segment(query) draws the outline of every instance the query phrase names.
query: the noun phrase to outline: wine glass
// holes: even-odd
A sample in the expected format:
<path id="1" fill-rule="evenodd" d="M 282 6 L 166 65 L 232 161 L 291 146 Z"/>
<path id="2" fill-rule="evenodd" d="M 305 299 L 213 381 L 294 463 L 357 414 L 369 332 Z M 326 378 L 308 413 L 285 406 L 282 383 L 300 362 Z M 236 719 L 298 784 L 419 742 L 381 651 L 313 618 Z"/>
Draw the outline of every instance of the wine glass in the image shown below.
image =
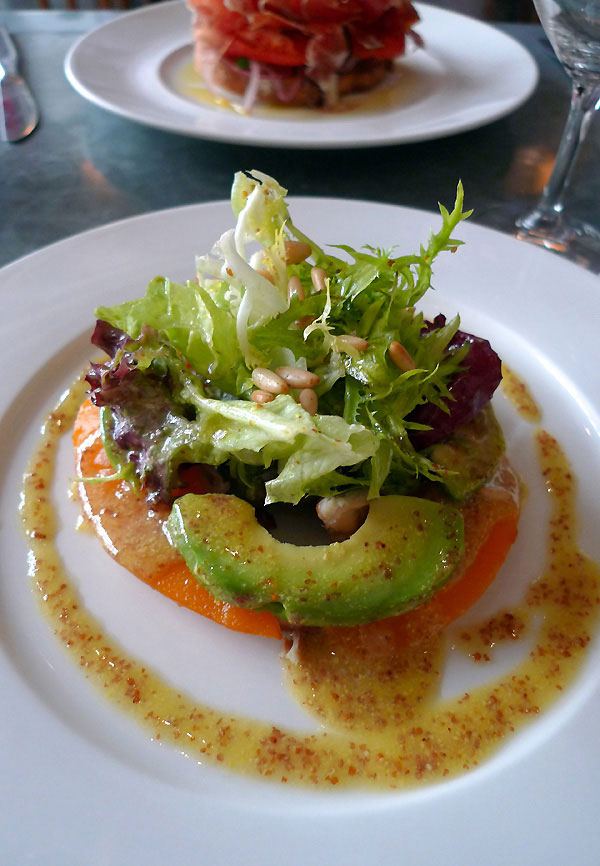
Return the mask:
<path id="1" fill-rule="evenodd" d="M 572 93 L 570 110 L 557 154 L 552 174 L 534 210 L 517 220 L 517 237 L 566 255 L 595 270 L 600 268 L 600 232 L 597 227 L 566 217 L 564 205 L 564 196 L 570 180 L 579 149 L 595 110 L 600 107 L 600 0 L 534 0 L 540 20 L 558 58 L 572 79 Z"/>

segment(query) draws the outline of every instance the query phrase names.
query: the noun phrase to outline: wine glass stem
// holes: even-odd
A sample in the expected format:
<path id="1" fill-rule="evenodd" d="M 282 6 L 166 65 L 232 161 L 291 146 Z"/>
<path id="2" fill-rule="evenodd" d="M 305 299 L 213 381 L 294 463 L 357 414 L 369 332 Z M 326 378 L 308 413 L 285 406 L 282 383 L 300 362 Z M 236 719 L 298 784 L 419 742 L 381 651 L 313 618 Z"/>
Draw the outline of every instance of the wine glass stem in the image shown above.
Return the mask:
<path id="1" fill-rule="evenodd" d="M 563 207 L 563 198 L 569 182 L 580 146 L 584 139 L 592 115 L 600 97 L 600 86 L 596 83 L 591 87 L 580 81 L 574 81 L 572 91 L 570 110 L 557 154 L 553 170 L 536 209 L 540 213 L 554 219 L 562 213 Z"/>

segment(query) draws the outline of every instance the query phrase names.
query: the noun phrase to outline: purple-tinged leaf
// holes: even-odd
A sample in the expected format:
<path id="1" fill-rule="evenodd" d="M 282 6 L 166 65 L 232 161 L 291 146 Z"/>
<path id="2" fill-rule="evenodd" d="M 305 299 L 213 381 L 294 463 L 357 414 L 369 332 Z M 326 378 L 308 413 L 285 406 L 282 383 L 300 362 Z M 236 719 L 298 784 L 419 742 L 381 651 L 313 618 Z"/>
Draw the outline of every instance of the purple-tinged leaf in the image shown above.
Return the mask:
<path id="1" fill-rule="evenodd" d="M 409 421 L 429 426 L 429 430 L 411 431 L 410 438 L 416 449 L 421 450 L 439 442 L 451 435 L 456 428 L 472 420 L 491 399 L 502 378 L 500 359 L 487 340 L 463 331 L 458 330 L 448 345 L 448 351 L 456 350 L 468 343 L 470 349 L 463 362 L 464 370 L 460 371 L 448 387 L 452 400 L 447 403 L 448 412 L 429 402 L 416 408 L 409 417 Z M 446 321 L 444 315 L 439 315 L 427 326 L 427 330 L 443 327 Z"/>

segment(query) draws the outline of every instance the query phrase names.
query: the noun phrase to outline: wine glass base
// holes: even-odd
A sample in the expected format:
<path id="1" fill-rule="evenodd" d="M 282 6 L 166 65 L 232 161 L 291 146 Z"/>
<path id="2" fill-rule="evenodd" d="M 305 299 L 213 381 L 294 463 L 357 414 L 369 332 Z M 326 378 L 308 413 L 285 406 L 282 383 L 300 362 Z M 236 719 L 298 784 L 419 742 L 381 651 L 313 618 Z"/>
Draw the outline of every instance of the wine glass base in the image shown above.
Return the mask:
<path id="1" fill-rule="evenodd" d="M 595 272 L 600 274 L 600 231 L 585 222 L 574 220 L 566 221 L 561 214 L 547 214 L 538 210 L 516 220 L 516 238 L 525 241 L 559 254 Z"/>

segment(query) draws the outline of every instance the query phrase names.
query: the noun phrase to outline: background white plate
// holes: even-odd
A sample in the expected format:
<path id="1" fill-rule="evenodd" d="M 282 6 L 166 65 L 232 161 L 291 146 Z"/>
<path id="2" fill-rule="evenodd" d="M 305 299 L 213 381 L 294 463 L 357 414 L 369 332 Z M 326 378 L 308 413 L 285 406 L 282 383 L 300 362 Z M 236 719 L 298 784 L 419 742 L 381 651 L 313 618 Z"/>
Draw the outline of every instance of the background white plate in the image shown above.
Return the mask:
<path id="1" fill-rule="evenodd" d="M 173 74 L 183 57 L 191 56 L 191 12 L 177 0 L 133 11 L 82 37 L 67 54 L 65 69 L 70 82 L 81 95 L 107 110 L 152 126 L 197 137 L 258 145 L 307 148 L 348 147 L 427 140 L 455 133 L 486 124 L 514 110 L 530 95 L 537 81 L 537 65 L 522 46 L 498 30 L 475 19 L 417 3 L 422 20 L 417 29 L 427 45 L 402 61 L 408 82 L 405 104 L 389 110 L 335 114 L 301 112 L 295 120 L 290 114 L 241 117 L 229 111 L 199 104 L 173 92 Z"/>
<path id="2" fill-rule="evenodd" d="M 565 866 L 597 866 L 600 856 L 597 788 L 600 775 L 600 651 L 595 641 L 579 678 L 563 699 L 476 771 L 445 783 L 405 792 L 319 792 L 258 782 L 188 760 L 169 747 L 160 747 L 98 695 L 65 654 L 39 614 L 29 584 L 17 510 L 21 476 L 36 441 L 42 419 L 91 354 L 88 339 L 95 304 L 115 302 L 141 294 L 147 281 L 159 272 L 180 280 L 192 275 L 194 253 L 205 251 L 232 221 L 228 204 L 213 203 L 150 214 L 75 236 L 0 270 L 3 313 L 0 323 L 0 671 L 3 711 L 0 717 L 0 847 L 3 863 L 54 866 L 164 866 L 169 863 L 215 866 L 350 866 L 446 864 L 459 866 Z M 600 355 L 596 331 L 600 308 L 597 278 L 552 255 L 467 222 L 458 233 L 468 245 L 436 262 L 434 305 L 448 314 L 460 309 L 465 328 L 490 337 L 503 358 L 526 378 L 543 408 L 545 425 L 565 446 L 578 475 L 582 547 L 600 560 L 596 494 L 600 484 Z M 233 634 L 171 603 L 116 566 L 91 535 L 73 532 L 77 507 L 64 495 L 72 469 L 66 441 L 55 494 L 63 526 L 59 545 L 88 607 L 123 645 L 201 701 L 304 729 L 314 725 L 282 687 L 277 642 Z M 295 222 L 323 243 L 399 245 L 401 250 L 412 251 L 439 219 L 430 214 L 381 204 L 325 199 L 292 199 Z M 511 598 L 510 574 L 534 574 L 541 566 L 545 526 L 539 514 L 541 485 L 533 455 L 530 429 L 501 397 L 494 401 L 504 423 L 511 457 L 530 487 L 519 539 L 484 604 L 502 604 Z M 450 676 L 454 688 L 473 673 L 473 665 Z"/>

